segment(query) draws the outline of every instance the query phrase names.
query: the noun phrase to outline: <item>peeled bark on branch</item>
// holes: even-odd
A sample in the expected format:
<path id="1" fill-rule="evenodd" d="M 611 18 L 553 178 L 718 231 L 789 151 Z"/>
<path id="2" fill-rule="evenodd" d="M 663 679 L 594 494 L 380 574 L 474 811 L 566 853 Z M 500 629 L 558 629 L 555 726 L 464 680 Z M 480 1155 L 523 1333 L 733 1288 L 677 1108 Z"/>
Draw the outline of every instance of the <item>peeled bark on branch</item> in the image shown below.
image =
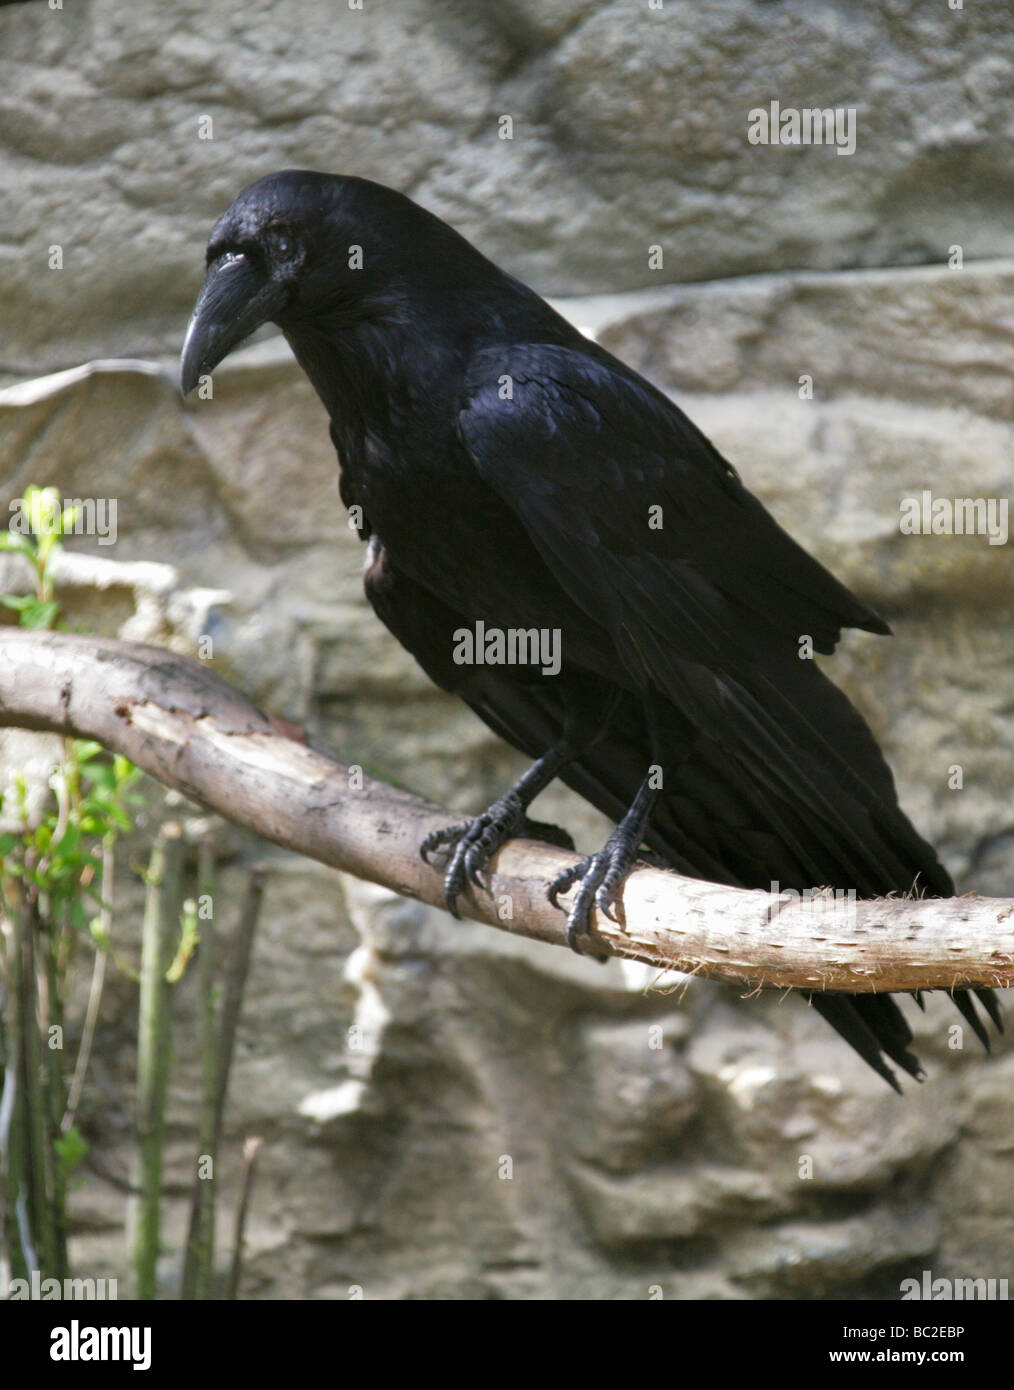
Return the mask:
<path id="1" fill-rule="evenodd" d="M 272 842 L 431 905 L 443 906 L 441 874 L 418 857 L 425 835 L 461 817 L 373 779 L 288 737 L 246 699 L 198 662 L 155 647 L 109 639 L 0 629 L 0 724 L 94 739 L 124 755 L 164 784 Z M 597 913 L 587 949 L 738 984 L 858 992 L 1014 985 L 1014 902 L 970 896 L 948 899 L 886 899 L 852 902 L 818 895 L 808 901 L 697 881 L 655 868 L 639 868 L 628 877 L 617 905 L 618 925 Z M 498 929 L 565 946 L 565 918 L 546 900 L 546 882 L 579 857 L 544 844 L 515 839 L 492 859 L 488 892 L 471 890 L 459 903 L 464 914 Z"/>

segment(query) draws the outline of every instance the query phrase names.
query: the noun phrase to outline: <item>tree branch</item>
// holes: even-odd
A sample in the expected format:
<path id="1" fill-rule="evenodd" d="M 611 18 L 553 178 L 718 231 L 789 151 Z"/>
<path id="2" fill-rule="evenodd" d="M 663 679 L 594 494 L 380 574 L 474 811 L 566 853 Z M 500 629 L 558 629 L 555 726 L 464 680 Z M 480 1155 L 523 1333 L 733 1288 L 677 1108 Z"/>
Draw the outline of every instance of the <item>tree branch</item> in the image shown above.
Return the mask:
<path id="1" fill-rule="evenodd" d="M 344 765 L 284 735 L 252 704 L 196 661 L 141 643 L 0 628 L 0 724 L 89 738 L 125 755 L 161 782 L 268 840 L 431 905 L 443 906 L 441 875 L 421 860 L 417 849 L 427 834 L 461 818 Z M 617 907 L 619 926 L 598 913 L 588 949 L 739 984 L 861 992 L 1014 985 L 1014 902 L 970 896 L 954 899 L 843 901 L 824 895 L 807 902 L 703 882 L 651 867 L 630 874 Z M 466 915 L 500 929 L 563 946 L 566 920 L 546 899 L 546 882 L 579 857 L 543 844 L 515 839 L 492 859 L 488 892 L 470 890 L 460 903 Z"/>

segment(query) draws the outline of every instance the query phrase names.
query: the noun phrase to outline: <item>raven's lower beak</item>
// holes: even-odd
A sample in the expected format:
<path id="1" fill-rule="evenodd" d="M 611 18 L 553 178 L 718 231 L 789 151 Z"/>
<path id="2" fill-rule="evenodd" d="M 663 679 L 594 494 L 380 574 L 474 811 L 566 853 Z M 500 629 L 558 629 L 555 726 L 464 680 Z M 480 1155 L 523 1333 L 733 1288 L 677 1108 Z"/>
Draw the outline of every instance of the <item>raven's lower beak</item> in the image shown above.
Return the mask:
<path id="1" fill-rule="evenodd" d="M 260 273 L 243 253 L 227 253 L 211 266 L 191 316 L 181 356 L 181 389 L 184 397 L 235 348 L 254 331 L 281 311 L 288 301 L 288 287 Z"/>

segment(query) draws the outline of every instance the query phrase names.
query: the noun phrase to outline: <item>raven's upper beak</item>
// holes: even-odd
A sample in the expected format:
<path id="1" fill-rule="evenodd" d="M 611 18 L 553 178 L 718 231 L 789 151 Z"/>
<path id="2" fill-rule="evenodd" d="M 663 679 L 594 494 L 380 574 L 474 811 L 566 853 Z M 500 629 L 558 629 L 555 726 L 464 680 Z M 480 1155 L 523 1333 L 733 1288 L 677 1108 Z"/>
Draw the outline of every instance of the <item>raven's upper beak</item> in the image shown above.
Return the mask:
<path id="1" fill-rule="evenodd" d="M 225 254 L 211 266 L 191 316 L 181 356 L 181 390 L 185 397 L 204 375 L 210 373 L 228 354 L 259 327 L 283 310 L 289 298 L 288 287 L 256 269 L 245 254 L 235 252 Z"/>

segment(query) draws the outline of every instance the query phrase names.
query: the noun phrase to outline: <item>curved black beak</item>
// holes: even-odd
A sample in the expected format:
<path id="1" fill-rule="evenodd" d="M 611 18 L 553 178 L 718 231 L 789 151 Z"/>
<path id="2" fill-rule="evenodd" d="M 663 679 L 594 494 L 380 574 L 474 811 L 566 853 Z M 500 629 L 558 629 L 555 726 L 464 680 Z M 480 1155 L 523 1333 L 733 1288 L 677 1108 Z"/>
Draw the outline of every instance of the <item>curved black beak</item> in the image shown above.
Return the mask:
<path id="1" fill-rule="evenodd" d="M 184 397 L 232 351 L 258 328 L 283 310 L 288 300 L 288 289 L 285 284 L 267 277 L 252 265 L 248 257 L 240 252 L 229 252 L 212 263 L 192 313 L 181 355 L 181 390 Z"/>

